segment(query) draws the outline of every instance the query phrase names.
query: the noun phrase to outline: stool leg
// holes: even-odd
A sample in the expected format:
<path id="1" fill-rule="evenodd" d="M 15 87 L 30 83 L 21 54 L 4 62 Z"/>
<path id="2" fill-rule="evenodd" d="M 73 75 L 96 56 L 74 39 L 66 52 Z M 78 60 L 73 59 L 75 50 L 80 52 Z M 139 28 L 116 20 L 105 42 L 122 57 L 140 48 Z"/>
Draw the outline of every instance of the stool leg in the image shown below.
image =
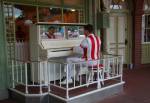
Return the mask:
<path id="1" fill-rule="evenodd" d="M 97 74 L 97 79 L 98 85 L 97 83 L 97 88 L 101 88 L 101 84 L 100 81 L 101 83 L 100 76 L 100 71 L 98 67 Z"/>
<path id="2" fill-rule="evenodd" d="M 89 70 L 88 72 L 87 79 L 86 84 L 87 82 L 87 87 L 88 87 L 90 82 L 92 79 L 91 80 L 92 76 L 92 73 L 93 75 L 92 70 Z"/>
<path id="3" fill-rule="evenodd" d="M 100 80 L 102 84 L 103 85 L 104 85 L 104 81 L 103 74 L 102 72 L 104 71 L 100 70 L 99 74 Z"/>

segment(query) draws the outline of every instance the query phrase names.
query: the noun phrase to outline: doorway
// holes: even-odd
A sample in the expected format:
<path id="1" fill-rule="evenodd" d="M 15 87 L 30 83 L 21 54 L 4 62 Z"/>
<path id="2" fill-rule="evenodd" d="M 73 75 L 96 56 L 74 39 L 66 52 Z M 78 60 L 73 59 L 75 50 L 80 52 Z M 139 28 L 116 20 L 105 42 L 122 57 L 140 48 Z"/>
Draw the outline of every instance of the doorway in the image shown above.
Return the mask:
<path id="1" fill-rule="evenodd" d="M 108 49 L 109 47 L 108 53 L 111 54 L 119 55 L 123 55 L 124 64 L 128 64 L 128 59 L 129 55 L 128 53 L 129 53 L 127 45 L 128 43 L 128 37 L 127 22 L 128 24 L 127 14 L 125 13 L 111 13 L 110 16 L 110 26 L 107 30 L 107 36 L 108 46 L 109 44 Z"/>

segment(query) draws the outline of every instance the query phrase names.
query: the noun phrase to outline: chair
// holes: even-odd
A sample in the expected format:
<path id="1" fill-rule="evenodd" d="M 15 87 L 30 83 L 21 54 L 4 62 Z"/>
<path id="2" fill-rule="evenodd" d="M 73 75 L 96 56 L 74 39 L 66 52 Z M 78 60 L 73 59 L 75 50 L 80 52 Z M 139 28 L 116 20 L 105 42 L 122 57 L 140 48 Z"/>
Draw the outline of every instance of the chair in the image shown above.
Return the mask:
<path id="1" fill-rule="evenodd" d="M 102 64 L 98 64 L 100 65 L 88 66 L 89 71 L 88 72 L 87 85 L 88 86 L 90 85 L 88 84 L 92 81 L 91 80 L 93 81 L 94 75 L 96 72 L 97 74 L 98 79 L 97 77 L 98 80 L 97 80 L 99 84 L 98 87 L 99 89 L 101 86 L 101 82 L 103 86 L 104 84 L 104 75 L 103 77 L 104 72 L 103 74 L 104 66 Z M 98 69 L 99 69 L 99 70 L 98 71 Z"/>

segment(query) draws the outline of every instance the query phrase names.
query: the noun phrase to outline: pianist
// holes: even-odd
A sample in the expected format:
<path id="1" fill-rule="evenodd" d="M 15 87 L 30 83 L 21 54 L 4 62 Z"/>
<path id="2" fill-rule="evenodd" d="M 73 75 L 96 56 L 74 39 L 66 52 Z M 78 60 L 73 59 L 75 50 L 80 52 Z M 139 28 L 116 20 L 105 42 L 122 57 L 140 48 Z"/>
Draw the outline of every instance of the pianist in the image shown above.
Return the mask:
<path id="1" fill-rule="evenodd" d="M 48 28 L 48 32 L 46 32 L 44 33 L 46 37 L 46 38 L 51 39 L 55 39 L 56 38 L 54 34 L 56 31 L 55 27 L 51 26 Z"/>
<path id="2" fill-rule="evenodd" d="M 96 60 L 100 58 L 100 51 L 101 41 L 99 37 L 92 33 L 93 31 L 93 26 L 89 24 L 84 26 L 84 31 L 85 39 L 83 39 L 83 40 L 80 45 L 80 46 L 83 50 L 83 56 L 81 57 L 77 57 L 67 58 L 68 68 L 68 83 L 72 83 L 72 79 L 71 78 L 72 74 L 71 74 L 72 72 L 71 71 L 73 70 L 72 63 L 82 61 L 80 62 L 85 61 L 87 61 L 87 63 L 88 66 L 97 65 L 97 61 Z M 78 76 L 80 69 L 81 68 L 77 67 L 74 69 L 76 70 L 76 74 L 74 79 L 78 81 L 79 81 L 79 76 Z M 66 80 L 65 80 L 60 83 L 62 84 L 66 84 Z M 86 65 L 87 64 L 82 64 L 82 65 Z"/>

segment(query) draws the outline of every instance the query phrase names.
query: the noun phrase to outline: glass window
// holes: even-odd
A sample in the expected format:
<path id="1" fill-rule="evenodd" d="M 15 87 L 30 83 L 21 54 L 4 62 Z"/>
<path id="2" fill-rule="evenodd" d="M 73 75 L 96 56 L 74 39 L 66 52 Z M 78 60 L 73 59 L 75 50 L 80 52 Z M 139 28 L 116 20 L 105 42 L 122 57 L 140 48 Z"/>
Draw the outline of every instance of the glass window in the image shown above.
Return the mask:
<path id="1" fill-rule="evenodd" d="M 42 22 L 62 22 L 62 12 L 61 8 L 57 8 L 45 7 L 40 7 L 39 10 L 39 21 Z"/>
<path id="2" fill-rule="evenodd" d="M 64 27 L 63 26 L 55 25 L 40 25 L 40 30 L 41 38 L 44 39 L 64 39 L 65 35 L 64 34 L 65 30 L 64 32 Z"/>
<path id="3" fill-rule="evenodd" d="M 126 9 L 127 8 L 126 5 L 126 0 L 112 0 L 111 2 L 110 9 Z"/>
<path id="4" fill-rule="evenodd" d="M 33 23 L 36 23 L 37 21 L 36 14 L 37 16 L 36 11 L 36 7 L 32 6 L 18 5 L 14 5 L 14 14 L 15 20 L 16 30 L 15 28 L 16 36 L 16 40 L 30 41 L 29 40 L 29 25 Z"/>
<path id="5" fill-rule="evenodd" d="M 59 25 L 40 25 L 40 30 L 41 38 L 44 39 L 69 39 L 83 37 L 84 35 L 84 31 L 83 26 L 72 25 L 68 26 L 70 25 L 61 25 L 57 24 Z"/>
<path id="6" fill-rule="evenodd" d="M 83 26 L 66 26 L 65 29 L 67 36 L 68 39 L 75 38 L 79 38 L 81 36 L 82 38 L 83 34 L 84 30 L 83 31 Z"/>
<path id="7" fill-rule="evenodd" d="M 142 36 L 143 42 L 150 42 L 150 14 L 146 14 L 142 16 L 142 35 L 143 37 Z"/>
<path id="8" fill-rule="evenodd" d="M 73 9 L 63 9 L 63 22 L 68 23 L 83 23 L 84 21 L 83 10 Z"/>
<path id="9" fill-rule="evenodd" d="M 150 9 L 150 0 L 144 0 L 144 10 L 149 11 Z"/>

